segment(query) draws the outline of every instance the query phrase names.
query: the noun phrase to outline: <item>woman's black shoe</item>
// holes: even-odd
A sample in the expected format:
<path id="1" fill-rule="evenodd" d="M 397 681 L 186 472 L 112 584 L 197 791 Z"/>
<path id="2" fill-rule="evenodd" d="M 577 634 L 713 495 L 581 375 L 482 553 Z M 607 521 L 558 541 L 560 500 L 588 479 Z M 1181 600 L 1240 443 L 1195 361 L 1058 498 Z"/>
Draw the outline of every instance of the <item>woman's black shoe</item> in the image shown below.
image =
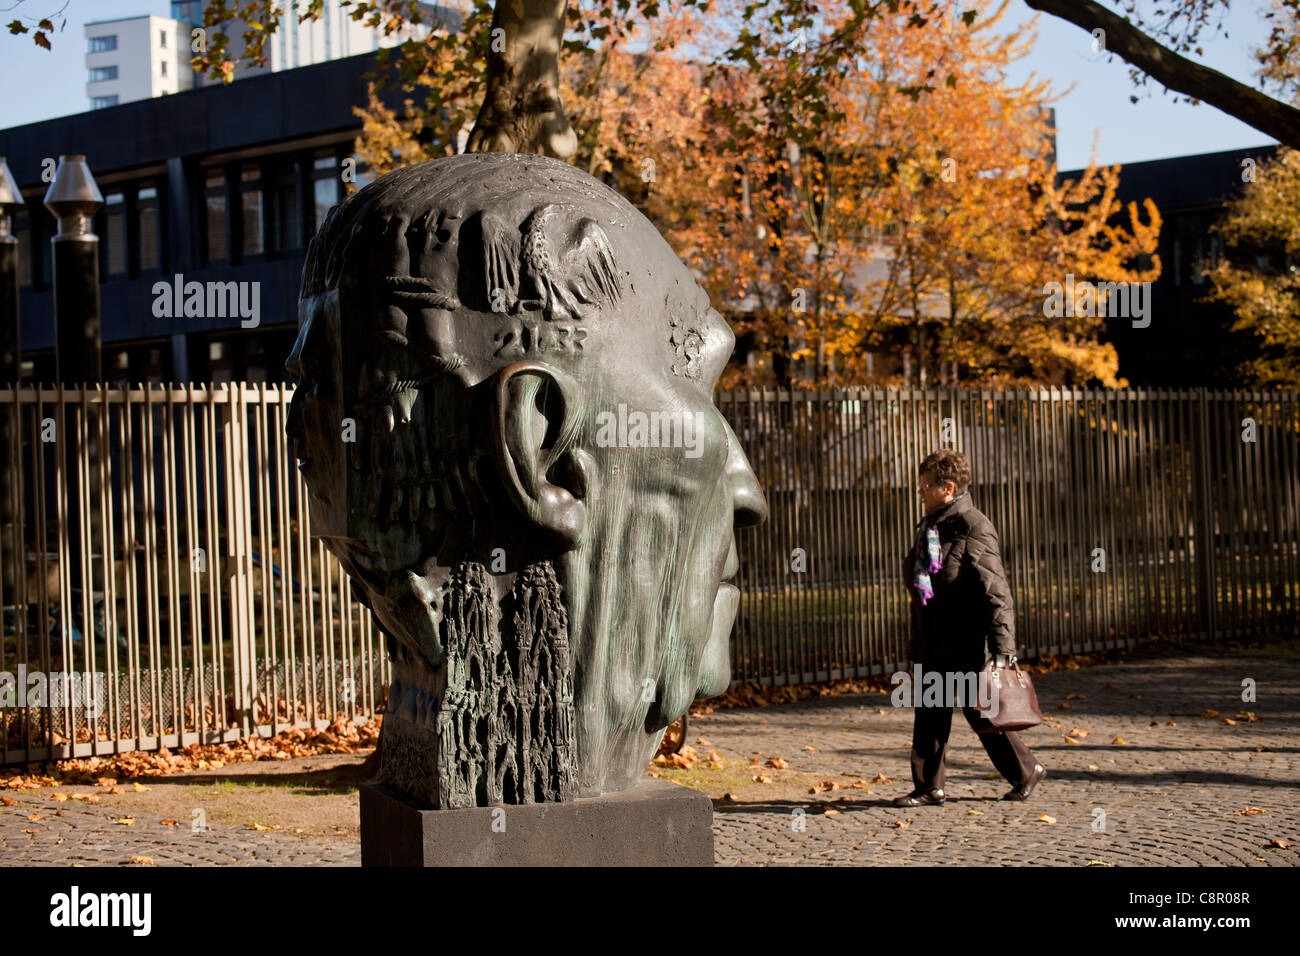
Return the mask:
<path id="1" fill-rule="evenodd" d="M 1003 800 L 1023 801 L 1029 797 L 1038 783 L 1046 776 L 1045 768 L 1040 764 L 1036 764 L 1035 768 L 1027 782 L 1010 790 L 1003 796 Z"/>
<path id="2" fill-rule="evenodd" d="M 943 789 L 936 789 L 927 792 L 913 791 L 907 795 L 898 797 L 893 800 L 893 805 L 903 807 L 926 805 L 938 805 L 944 803 L 945 795 Z"/>

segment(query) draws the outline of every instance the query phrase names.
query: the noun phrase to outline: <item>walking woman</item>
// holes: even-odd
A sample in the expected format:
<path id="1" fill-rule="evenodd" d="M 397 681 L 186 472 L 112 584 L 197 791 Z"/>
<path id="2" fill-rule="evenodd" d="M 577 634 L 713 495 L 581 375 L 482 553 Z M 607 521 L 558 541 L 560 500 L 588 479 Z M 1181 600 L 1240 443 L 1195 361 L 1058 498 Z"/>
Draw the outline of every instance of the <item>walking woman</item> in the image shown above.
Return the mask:
<path id="1" fill-rule="evenodd" d="M 997 533 L 990 520 L 973 505 L 968 491 L 972 469 L 966 456 L 950 449 L 932 453 L 921 463 L 918 491 L 925 509 L 914 544 L 904 559 L 905 576 L 912 595 L 912 661 L 921 663 L 922 671 L 979 673 L 992 655 L 1009 659 L 1016 653 L 1014 612 L 1010 590 L 1001 561 Z M 896 806 L 934 805 L 944 803 L 944 755 L 951 727 L 953 700 L 945 706 L 915 707 L 911 768 L 914 788 L 912 792 L 893 801 Z M 1013 786 L 1002 799 L 1025 800 L 1047 773 L 1015 732 L 979 733 L 980 740 L 997 770 Z M 962 712 L 973 729 L 981 717 L 968 701 Z M 944 687 L 952 686 L 945 676 Z"/>

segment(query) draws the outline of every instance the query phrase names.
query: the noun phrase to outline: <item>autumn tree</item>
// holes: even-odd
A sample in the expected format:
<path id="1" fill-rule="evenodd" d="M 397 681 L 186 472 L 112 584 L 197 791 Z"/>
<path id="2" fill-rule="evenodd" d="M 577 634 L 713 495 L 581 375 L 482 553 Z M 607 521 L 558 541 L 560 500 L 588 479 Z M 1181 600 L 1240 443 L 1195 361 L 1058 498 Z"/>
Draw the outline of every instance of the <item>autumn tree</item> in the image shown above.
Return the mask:
<path id="1" fill-rule="evenodd" d="M 983 5 L 939 29 L 925 28 L 929 4 L 900 3 L 895 14 L 862 21 L 847 4 L 822 3 L 819 17 L 783 24 L 753 24 L 752 62 L 716 95 L 730 132 L 726 145 L 742 180 L 702 223 L 720 219 L 726 228 L 697 230 L 687 251 L 720 301 L 730 304 L 736 330 L 760 354 L 738 380 L 823 383 L 875 381 L 923 385 L 976 379 L 1117 384 L 1114 347 L 1100 341 L 1105 317 L 1088 308 L 1050 316 L 1044 309 L 1044 285 L 1068 276 L 1115 282 L 1148 282 L 1159 273 L 1154 253 L 1160 221 L 1154 206 L 1122 211 L 1116 198 L 1117 170 L 1088 169 L 1077 181 L 1057 184 L 1043 85 L 1009 86 L 1000 75 L 1033 39 L 1025 28 L 1001 36 L 995 29 L 1006 8 Z M 846 61 L 828 56 L 826 47 L 857 49 Z"/>
<path id="2" fill-rule="evenodd" d="M 1263 387 L 1300 388 L 1300 150 L 1282 147 L 1273 159 L 1257 164 L 1245 185 L 1242 196 L 1228 205 L 1224 218 L 1211 227 L 1224 241 L 1226 254 L 1208 274 L 1213 289 L 1208 297 L 1232 307 L 1236 317 L 1232 330 L 1249 334 L 1258 348 L 1241 363 L 1241 371 L 1253 384 Z M 1288 0 L 1274 0 L 1273 27 L 1269 43 L 1256 52 L 1262 81 L 1296 100 L 1300 97 L 1300 6 Z M 1276 50 L 1289 51 L 1287 56 L 1276 56 Z"/>

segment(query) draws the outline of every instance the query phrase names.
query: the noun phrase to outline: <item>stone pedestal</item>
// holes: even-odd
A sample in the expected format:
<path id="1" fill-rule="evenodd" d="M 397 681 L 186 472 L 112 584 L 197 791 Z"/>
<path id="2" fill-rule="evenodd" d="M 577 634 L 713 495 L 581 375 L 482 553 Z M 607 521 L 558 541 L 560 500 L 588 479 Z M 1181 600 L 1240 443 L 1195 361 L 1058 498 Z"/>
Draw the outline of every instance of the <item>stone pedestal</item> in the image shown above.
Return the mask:
<path id="1" fill-rule="evenodd" d="M 645 778 L 630 790 L 566 802 L 457 809 L 428 809 L 376 783 L 363 783 L 360 788 L 362 866 L 713 866 L 712 801 L 703 793 L 652 778 Z"/>

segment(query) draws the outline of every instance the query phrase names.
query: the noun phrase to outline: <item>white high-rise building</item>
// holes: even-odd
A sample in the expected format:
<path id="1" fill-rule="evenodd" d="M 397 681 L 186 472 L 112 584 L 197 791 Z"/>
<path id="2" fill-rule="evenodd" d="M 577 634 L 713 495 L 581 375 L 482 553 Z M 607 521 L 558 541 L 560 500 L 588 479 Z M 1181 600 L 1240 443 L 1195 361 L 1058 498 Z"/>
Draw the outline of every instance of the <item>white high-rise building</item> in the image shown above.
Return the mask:
<path id="1" fill-rule="evenodd" d="M 89 23 L 84 27 L 88 43 L 87 66 L 90 71 L 87 92 L 92 109 L 221 82 L 196 74 L 190 65 L 192 30 L 202 27 L 205 0 L 171 0 L 171 17 L 145 16 Z M 338 0 L 325 0 L 320 18 L 299 23 L 292 0 L 277 0 L 284 12 L 277 30 L 266 39 L 266 66 L 242 66 L 236 69 L 235 79 L 358 55 L 397 45 L 408 39 L 423 39 L 434 25 L 458 28 L 462 14 L 453 4 L 421 4 L 423 23 L 385 36 L 382 30 L 354 20 Z M 239 63 L 244 50 L 245 22 L 237 20 L 222 25 L 231 58 Z"/>
<path id="2" fill-rule="evenodd" d="M 87 23 L 84 30 L 87 41 L 86 65 L 88 70 L 87 94 L 93 109 L 190 89 L 193 85 L 193 72 L 189 64 L 189 26 L 171 18 L 146 15 L 137 17 Z"/>

